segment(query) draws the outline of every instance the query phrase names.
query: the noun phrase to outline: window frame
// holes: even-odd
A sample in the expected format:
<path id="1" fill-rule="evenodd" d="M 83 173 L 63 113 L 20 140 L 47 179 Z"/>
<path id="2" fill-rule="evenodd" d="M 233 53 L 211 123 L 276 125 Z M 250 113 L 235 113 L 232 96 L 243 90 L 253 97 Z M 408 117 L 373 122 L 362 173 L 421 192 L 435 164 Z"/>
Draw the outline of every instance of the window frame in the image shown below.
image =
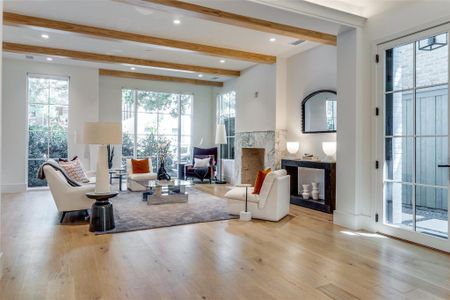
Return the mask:
<path id="1" fill-rule="evenodd" d="M 231 129 L 226 127 L 226 131 L 227 145 L 220 145 L 221 149 L 220 154 L 221 159 L 235 159 L 235 139 L 236 133 L 235 129 L 236 127 L 235 123 L 236 119 L 236 92 L 233 90 L 217 95 L 216 100 L 216 124 L 223 124 L 228 125 L 225 123 L 225 119 L 230 119 L 234 118 L 233 123 L 234 128 L 233 129 L 234 134 L 232 136 L 230 133 Z M 228 112 L 233 111 L 233 114 L 230 113 L 226 114 L 222 112 L 224 98 L 226 94 L 230 97 L 233 96 L 233 101 L 228 101 L 229 105 L 227 109 Z M 232 102 L 235 106 L 231 108 Z M 234 143 L 230 143 L 231 139 Z M 222 151 L 226 148 L 226 152 Z M 225 153 L 227 154 L 225 158 Z"/>
<path id="2" fill-rule="evenodd" d="M 139 158 L 138 151 L 138 138 L 143 135 L 138 133 L 138 121 L 139 115 L 153 114 L 157 116 L 157 123 L 159 123 L 159 115 L 168 115 L 169 113 L 156 110 L 153 112 L 143 113 L 138 111 L 137 95 L 139 92 L 161 94 L 169 94 L 176 95 L 177 99 L 177 105 L 179 112 L 177 123 L 178 125 L 177 134 L 159 134 L 159 124 L 157 124 L 155 137 L 165 137 L 169 138 L 176 137 L 177 141 L 176 148 L 177 154 L 174 160 L 176 160 L 177 164 L 187 162 L 182 161 L 180 149 L 186 144 L 182 144 L 182 138 L 188 137 L 189 141 L 189 145 L 188 149 L 190 153 L 192 148 L 194 105 L 195 97 L 194 93 L 163 91 L 148 90 L 137 88 L 132 88 L 122 87 L 121 92 L 121 122 L 123 122 L 123 115 L 125 111 L 123 109 L 123 92 L 126 90 L 133 92 L 133 100 L 132 111 L 126 111 L 131 113 L 134 119 L 133 133 L 131 133 L 133 145 L 133 156 L 123 156 L 123 149 L 121 152 L 121 160 L 123 163 L 124 159 L 135 158 Z M 183 95 L 190 96 L 191 103 L 190 104 L 191 108 L 190 113 L 181 114 L 181 107 L 182 103 L 181 100 Z M 188 135 L 183 135 L 181 127 L 182 123 L 182 116 L 189 116 L 190 118 L 189 130 L 190 134 Z M 157 171 L 159 165 L 158 156 L 152 158 L 152 160 L 154 171 Z"/>
<path id="3" fill-rule="evenodd" d="M 67 156 L 69 153 L 69 135 L 70 113 L 70 76 L 64 75 L 55 75 L 38 73 L 28 72 L 26 74 L 26 107 L 25 120 L 27 128 L 26 127 L 25 143 L 26 147 L 25 156 L 25 182 L 27 190 L 34 189 L 48 189 L 48 184 L 40 186 L 29 186 L 29 161 L 37 161 L 49 159 L 54 158 L 49 156 L 50 143 L 50 139 L 47 143 L 47 157 L 42 159 L 34 158 L 29 158 L 29 141 L 30 135 L 29 124 L 30 104 L 33 105 L 46 105 L 48 110 L 51 105 L 67 107 L 67 115 L 68 119 L 67 128 L 65 131 L 67 136 Z M 47 103 L 30 103 L 29 82 L 31 78 L 35 78 L 51 80 L 56 80 L 67 81 L 67 104 L 50 104 L 47 98 Z M 51 135 L 50 128 L 47 133 Z"/>

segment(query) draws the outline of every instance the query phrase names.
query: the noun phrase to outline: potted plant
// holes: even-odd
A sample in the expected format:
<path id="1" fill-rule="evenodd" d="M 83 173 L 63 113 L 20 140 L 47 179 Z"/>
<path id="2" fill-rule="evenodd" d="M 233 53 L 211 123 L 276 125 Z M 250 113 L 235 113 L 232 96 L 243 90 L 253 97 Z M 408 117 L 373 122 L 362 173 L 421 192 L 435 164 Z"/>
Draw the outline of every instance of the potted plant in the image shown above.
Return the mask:
<path id="1" fill-rule="evenodd" d="M 157 142 L 157 146 L 158 158 L 160 164 L 157 175 L 158 180 L 169 180 L 172 178 L 171 177 L 167 172 L 165 168 L 165 164 L 166 160 L 170 157 L 170 147 L 171 141 L 168 139 L 163 137 L 159 137 Z"/>
<path id="2" fill-rule="evenodd" d="M 108 167 L 110 170 L 113 166 L 114 151 L 114 146 L 112 146 L 108 144 L 107 146 L 108 162 Z"/>

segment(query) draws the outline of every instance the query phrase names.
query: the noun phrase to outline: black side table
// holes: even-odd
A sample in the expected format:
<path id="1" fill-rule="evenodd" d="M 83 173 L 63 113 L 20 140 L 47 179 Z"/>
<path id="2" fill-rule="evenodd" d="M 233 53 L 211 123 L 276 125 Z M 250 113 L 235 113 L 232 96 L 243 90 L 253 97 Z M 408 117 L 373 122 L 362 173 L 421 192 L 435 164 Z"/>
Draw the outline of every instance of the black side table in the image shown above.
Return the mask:
<path id="1" fill-rule="evenodd" d="M 110 171 L 109 169 L 110 180 L 110 184 L 112 184 L 112 180 L 115 179 L 119 179 L 119 191 L 122 191 L 122 185 L 123 177 L 126 176 L 126 170 L 124 169 L 111 169 Z"/>
<path id="2" fill-rule="evenodd" d="M 109 199 L 114 197 L 118 195 L 118 192 L 102 193 L 89 192 L 85 195 L 91 199 L 95 199 L 96 201 L 92 206 L 92 212 L 90 220 L 90 225 L 89 232 L 102 232 L 114 229 L 115 227 L 113 210 L 113 206 Z"/>

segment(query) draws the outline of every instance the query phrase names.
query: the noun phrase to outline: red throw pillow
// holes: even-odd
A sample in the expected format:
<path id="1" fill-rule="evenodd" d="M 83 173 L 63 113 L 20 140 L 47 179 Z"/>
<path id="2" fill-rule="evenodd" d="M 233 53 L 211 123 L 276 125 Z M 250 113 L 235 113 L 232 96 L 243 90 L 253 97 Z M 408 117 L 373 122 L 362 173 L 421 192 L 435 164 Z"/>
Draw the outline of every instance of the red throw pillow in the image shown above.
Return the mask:
<path id="1" fill-rule="evenodd" d="M 258 172 L 254 187 L 253 194 L 259 194 L 265 179 L 266 175 L 270 173 L 271 172 L 271 168 L 267 168 L 269 169 L 257 171 Z"/>
<path id="2" fill-rule="evenodd" d="M 149 173 L 150 173 L 149 167 L 149 163 L 148 159 L 133 159 L 131 160 L 132 166 L 132 170 L 134 174 Z"/>

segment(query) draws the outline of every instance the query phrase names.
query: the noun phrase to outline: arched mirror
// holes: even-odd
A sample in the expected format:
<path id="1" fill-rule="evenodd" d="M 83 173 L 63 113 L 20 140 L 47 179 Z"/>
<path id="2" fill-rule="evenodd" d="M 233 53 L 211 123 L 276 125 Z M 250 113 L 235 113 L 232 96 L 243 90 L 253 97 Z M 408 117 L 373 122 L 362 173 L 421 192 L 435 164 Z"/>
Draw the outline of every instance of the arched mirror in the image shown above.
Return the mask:
<path id="1" fill-rule="evenodd" d="M 302 102 L 302 133 L 317 133 L 336 132 L 336 121 L 337 95 L 335 91 L 329 90 L 320 90 L 308 95 Z"/>

